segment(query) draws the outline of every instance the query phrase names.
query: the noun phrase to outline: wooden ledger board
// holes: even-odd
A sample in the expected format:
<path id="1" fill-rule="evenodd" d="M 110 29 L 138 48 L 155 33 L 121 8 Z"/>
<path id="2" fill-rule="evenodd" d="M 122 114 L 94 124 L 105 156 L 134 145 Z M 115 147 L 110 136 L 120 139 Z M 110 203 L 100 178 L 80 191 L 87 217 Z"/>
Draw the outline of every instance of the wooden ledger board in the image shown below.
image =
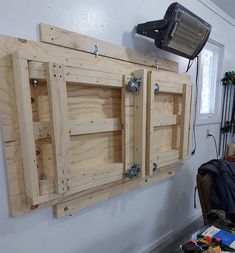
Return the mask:
<path id="1" fill-rule="evenodd" d="M 96 40 L 46 25 L 41 25 L 42 40 L 48 43 L 38 43 L 0 35 L 0 119 L 3 135 L 3 141 L 8 181 L 11 215 L 16 216 L 48 206 L 54 206 L 55 216 L 60 217 L 71 214 L 81 209 L 161 179 L 173 176 L 177 165 L 187 158 L 189 144 L 191 88 L 188 76 L 176 73 L 178 64 L 158 57 L 159 69 L 151 67 L 153 58 L 106 42 L 99 43 L 111 53 L 105 57 L 106 49 L 97 58 L 85 45 Z M 140 80 L 139 91 L 131 92 L 127 86 L 134 80 Z M 135 177 L 130 178 L 130 171 L 136 164 L 139 169 Z M 47 42 L 47 36 L 52 30 L 54 39 Z M 154 95 L 154 89 L 156 82 L 159 87 L 159 93 Z M 140 64 L 142 56 L 145 64 Z"/>

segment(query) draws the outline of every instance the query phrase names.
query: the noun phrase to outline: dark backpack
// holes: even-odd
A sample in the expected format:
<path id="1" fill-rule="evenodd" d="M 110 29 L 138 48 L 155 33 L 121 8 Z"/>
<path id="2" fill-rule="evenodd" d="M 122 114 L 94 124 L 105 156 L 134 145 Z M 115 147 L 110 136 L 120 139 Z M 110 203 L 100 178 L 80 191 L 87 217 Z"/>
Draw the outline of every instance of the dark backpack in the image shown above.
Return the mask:
<path id="1" fill-rule="evenodd" d="M 215 159 L 203 164 L 202 164 L 198 170 L 197 181 L 197 186 L 201 205 L 203 216 L 206 223 L 206 215 L 212 210 L 221 210 L 225 211 L 227 217 L 229 217 L 233 220 L 235 216 L 235 164 L 219 159 Z"/>

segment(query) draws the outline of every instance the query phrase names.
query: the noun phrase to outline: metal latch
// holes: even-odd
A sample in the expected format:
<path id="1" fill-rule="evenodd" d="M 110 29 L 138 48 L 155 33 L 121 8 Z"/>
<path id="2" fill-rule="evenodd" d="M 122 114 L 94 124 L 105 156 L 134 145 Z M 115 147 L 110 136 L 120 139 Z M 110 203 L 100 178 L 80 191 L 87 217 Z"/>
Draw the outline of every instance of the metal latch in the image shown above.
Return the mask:
<path id="1" fill-rule="evenodd" d="M 137 93 L 139 90 L 139 89 L 142 84 L 142 78 L 131 77 L 128 83 L 128 91 Z"/>
<path id="2" fill-rule="evenodd" d="M 128 174 L 127 174 L 130 179 L 131 179 L 137 176 L 141 169 L 140 165 L 136 164 L 135 165 L 134 164 L 128 172 Z"/>

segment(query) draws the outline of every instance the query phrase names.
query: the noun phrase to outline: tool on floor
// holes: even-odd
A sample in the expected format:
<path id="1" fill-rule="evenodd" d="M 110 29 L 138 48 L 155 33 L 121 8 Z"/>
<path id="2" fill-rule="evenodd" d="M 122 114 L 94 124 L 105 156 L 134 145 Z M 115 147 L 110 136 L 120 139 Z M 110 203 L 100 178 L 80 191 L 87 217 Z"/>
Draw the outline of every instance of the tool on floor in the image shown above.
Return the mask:
<path id="1" fill-rule="evenodd" d="M 184 253 L 192 253 L 203 252 L 203 251 L 199 246 L 194 243 L 196 242 L 192 240 L 182 245 L 181 248 Z"/>

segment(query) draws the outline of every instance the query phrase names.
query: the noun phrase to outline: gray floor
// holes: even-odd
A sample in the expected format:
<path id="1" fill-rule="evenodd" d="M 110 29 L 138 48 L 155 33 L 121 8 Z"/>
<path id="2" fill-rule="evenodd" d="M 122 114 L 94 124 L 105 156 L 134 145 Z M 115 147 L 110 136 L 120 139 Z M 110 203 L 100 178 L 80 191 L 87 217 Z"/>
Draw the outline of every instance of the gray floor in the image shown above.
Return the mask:
<path id="1" fill-rule="evenodd" d="M 197 234 L 201 232 L 205 229 L 202 218 L 201 218 L 199 219 L 198 219 L 191 224 L 169 238 L 166 238 L 166 241 L 161 243 L 158 247 L 151 251 L 150 253 L 174 253 L 178 252 L 180 248 L 179 246 L 184 243 L 192 239 L 195 239 Z"/>

